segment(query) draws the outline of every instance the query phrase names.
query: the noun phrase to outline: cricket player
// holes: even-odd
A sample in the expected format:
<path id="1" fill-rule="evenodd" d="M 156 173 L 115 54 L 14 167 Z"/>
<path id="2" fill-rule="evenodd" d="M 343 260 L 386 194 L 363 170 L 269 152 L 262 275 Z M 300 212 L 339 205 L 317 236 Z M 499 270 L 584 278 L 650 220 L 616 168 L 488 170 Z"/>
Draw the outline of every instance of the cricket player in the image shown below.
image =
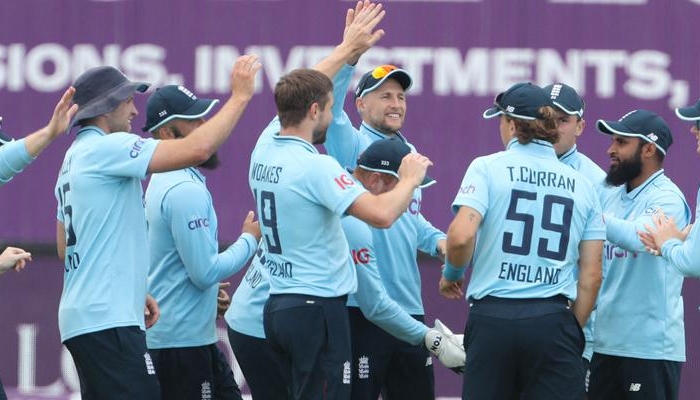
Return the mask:
<path id="1" fill-rule="evenodd" d="M 350 60 L 334 78 L 334 118 L 328 130 L 328 139 L 325 145 L 328 154 L 337 159 L 340 164 L 352 168 L 356 166 L 359 155 L 374 141 L 393 137 L 404 142 L 415 152 L 415 149 L 401 132 L 406 111 L 406 93 L 413 81 L 407 72 L 392 65 L 379 66 L 363 75 L 355 91 L 355 103 L 362 120 L 361 126 L 356 129 L 343 109 L 344 100 L 354 71 L 357 60 Z M 418 250 L 433 256 L 444 256 L 445 235 L 424 218 L 420 211 L 422 200 L 422 191 L 417 189 L 408 208 L 398 221 L 388 229 L 372 229 L 380 273 L 390 297 L 418 321 L 424 322 L 424 311 L 421 293 L 421 282 L 417 259 Z M 425 347 L 398 340 L 386 332 L 381 331 L 370 340 L 354 343 L 356 351 L 367 354 L 374 378 L 367 393 L 375 393 L 381 390 L 384 399 L 434 399 L 434 378 L 432 361 Z"/>
<path id="2" fill-rule="evenodd" d="M 218 221 L 202 169 L 216 169 L 220 163 L 216 152 L 209 159 L 198 167 L 192 167 L 152 175 L 145 196 L 150 252 L 150 266 L 148 278 L 148 291 L 158 302 L 161 314 L 158 322 L 146 332 L 147 345 L 155 367 L 163 399 L 193 399 L 198 398 L 241 399 L 241 394 L 228 363 L 216 344 L 218 338 L 216 333 L 217 297 L 220 282 L 242 269 L 255 252 L 260 235 L 259 223 L 253 220 L 253 211 L 249 212 L 243 224 L 241 237 L 219 254 Z M 179 85 L 166 85 L 156 90 L 149 98 L 146 111 L 147 119 L 143 130 L 162 140 L 181 140 L 203 124 L 218 100 L 198 98 L 191 90 Z"/>
<path id="3" fill-rule="evenodd" d="M 64 285 L 59 307 L 59 328 L 62 341 L 72 355 L 80 379 L 82 399 L 156 399 L 161 396 L 152 361 L 146 347 L 145 328 L 153 324 L 158 315 L 155 302 L 149 300 L 150 320 L 144 321 L 149 253 L 141 180 L 151 173 L 171 171 L 198 165 L 207 160 L 228 137 L 253 95 L 254 78 L 260 67 L 256 57 L 247 55 L 238 58 L 231 74 L 231 95 L 217 114 L 182 140 L 167 140 L 147 139 L 131 133 L 131 120 L 138 114 L 133 102 L 134 93 L 146 91 L 148 84 L 128 80 L 124 74 L 112 67 L 98 67 L 87 70 L 75 80 L 75 101 L 80 108 L 69 126 L 80 125 L 73 143 L 67 151 L 54 189 L 57 201 L 57 247 L 59 256 L 64 262 Z"/>
<path id="4" fill-rule="evenodd" d="M 674 219 L 680 229 L 690 223 L 690 210 L 680 189 L 664 174 L 663 162 L 673 141 L 671 131 L 663 119 L 652 111 L 638 109 L 629 112 L 617 120 L 598 120 L 597 129 L 613 139 L 607 152 L 611 160 L 606 182 L 617 189 L 603 202 L 607 235 L 604 256 L 604 278 L 598 301 L 594 331 L 596 335 L 588 395 L 593 399 L 620 399 L 633 398 L 656 399 L 677 399 L 682 365 L 685 359 L 684 311 L 681 293 L 683 278 L 665 259 L 648 254 L 638 236 L 661 210 Z"/>
<path id="5" fill-rule="evenodd" d="M 689 225 L 682 229 L 678 229 L 675 219 L 667 217 L 663 209 L 653 218 L 653 224 L 644 225 L 648 232 L 641 232 L 639 237 L 653 255 L 660 255 L 681 274 L 687 277 L 700 277 L 700 245 L 698 244 L 700 232 L 697 224 Z M 676 115 L 681 119 L 692 123 L 690 131 L 697 139 L 696 153 L 700 154 L 700 100 L 693 105 L 675 109 Z M 700 189 L 696 198 L 696 222 L 700 211 Z"/>
<path id="6" fill-rule="evenodd" d="M 584 374 L 580 364 L 585 342 L 582 330 L 594 305 L 601 280 L 601 254 L 605 233 L 600 205 L 592 185 L 582 174 L 558 161 L 553 145 L 559 138 L 556 111 L 552 108 L 548 93 L 538 86 L 519 82 L 497 96 L 494 105 L 483 113 L 485 118 L 499 117 L 499 128 L 505 151 L 477 158 L 468 167 L 452 207 L 455 217 L 447 232 L 447 258 L 440 283 L 440 292 L 448 298 L 462 298 L 463 274 L 471 262 L 473 268 L 466 295 L 470 308 L 464 339 L 467 352 L 462 395 L 464 399 L 581 399 L 584 395 Z M 577 263 L 579 268 L 578 282 L 574 278 L 573 269 Z"/>
<path id="7" fill-rule="evenodd" d="M 584 113 L 585 109 L 585 103 L 575 89 L 563 83 L 556 83 L 543 88 L 549 95 L 553 105 L 558 115 L 558 125 L 559 139 L 553 144 L 558 158 L 563 163 L 570 166 L 585 176 L 597 188 L 602 198 L 610 189 L 605 184 L 605 172 L 588 157 L 579 151 L 576 142 L 582 134 L 585 127 Z M 586 343 L 582 358 L 583 367 L 586 374 L 586 391 L 590 372 L 590 361 L 593 353 L 594 341 L 593 325 L 595 317 L 595 308 L 583 329 L 586 339 Z M 578 278 L 578 267 L 574 266 L 574 275 Z"/>
<path id="8" fill-rule="evenodd" d="M 16 175 L 23 171 L 44 149 L 67 129 L 68 125 L 78 110 L 78 106 L 71 103 L 75 90 L 71 87 L 66 90 L 55 107 L 51 118 L 47 125 L 19 140 L 14 140 L 2 131 L 2 117 L 0 117 L 0 186 L 6 184 Z M 17 247 L 7 246 L 0 256 L 0 275 L 10 269 L 21 271 L 31 259 L 31 253 Z M 0 399 L 6 399 L 6 395 L 0 379 Z"/>

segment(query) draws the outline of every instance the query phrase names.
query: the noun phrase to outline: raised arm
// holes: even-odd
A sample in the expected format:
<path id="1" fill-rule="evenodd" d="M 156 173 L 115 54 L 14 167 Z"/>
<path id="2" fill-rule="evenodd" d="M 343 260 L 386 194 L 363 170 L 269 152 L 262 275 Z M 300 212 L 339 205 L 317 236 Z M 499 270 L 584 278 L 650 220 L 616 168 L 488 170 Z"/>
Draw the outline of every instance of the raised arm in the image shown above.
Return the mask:
<path id="1" fill-rule="evenodd" d="M 359 196 L 348 209 L 347 213 L 356 217 L 377 228 L 387 228 L 404 213 L 413 197 L 413 192 L 423 180 L 427 169 L 432 163 L 428 158 L 417 153 L 410 153 L 404 157 L 398 172 L 400 178 L 394 189 L 379 195 L 365 193 Z"/>
<path id="2" fill-rule="evenodd" d="M 253 95 L 255 77 L 261 66 L 256 55 L 244 55 L 237 59 L 231 73 L 231 95 L 218 112 L 210 119 L 181 140 L 166 140 L 159 143 L 150 161 L 148 169 L 149 173 L 170 171 L 200 164 L 208 159 L 223 143 L 229 136 L 239 120 Z"/>

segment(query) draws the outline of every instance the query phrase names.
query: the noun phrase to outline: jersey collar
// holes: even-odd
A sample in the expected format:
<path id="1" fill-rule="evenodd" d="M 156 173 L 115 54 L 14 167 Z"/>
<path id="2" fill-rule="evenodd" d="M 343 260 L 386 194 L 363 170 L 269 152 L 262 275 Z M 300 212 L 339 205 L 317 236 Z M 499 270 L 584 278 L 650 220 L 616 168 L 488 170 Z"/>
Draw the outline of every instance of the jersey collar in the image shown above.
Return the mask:
<path id="1" fill-rule="evenodd" d="M 278 134 L 273 137 L 273 140 L 281 144 L 291 144 L 298 145 L 313 153 L 319 153 L 317 149 L 310 143 L 305 140 L 295 136 L 286 136 L 288 135 L 282 136 Z"/>
<path id="2" fill-rule="evenodd" d="M 524 144 L 519 143 L 515 137 L 508 142 L 506 149 L 508 150 L 521 151 L 526 151 L 534 155 L 545 156 L 552 156 L 557 157 L 552 143 L 543 140 L 537 139 L 533 139 L 530 143 Z"/>
<path id="3" fill-rule="evenodd" d="M 573 157 L 577 151 L 577 147 L 575 143 L 574 146 L 570 149 L 558 157 L 560 161 L 564 162 L 569 158 Z"/>
<path id="4" fill-rule="evenodd" d="M 623 196 L 627 196 L 631 199 L 634 199 L 644 191 L 651 183 L 664 174 L 664 169 L 660 169 L 660 170 L 651 175 L 649 178 L 636 188 L 631 191 L 623 193 Z"/>
<path id="5" fill-rule="evenodd" d="M 373 128 L 364 122 L 362 122 L 360 127 L 360 131 L 364 132 L 373 137 L 374 140 L 383 139 L 387 139 L 395 136 L 401 140 L 405 143 L 409 143 L 400 131 L 393 135 L 388 135 L 381 132 Z"/>

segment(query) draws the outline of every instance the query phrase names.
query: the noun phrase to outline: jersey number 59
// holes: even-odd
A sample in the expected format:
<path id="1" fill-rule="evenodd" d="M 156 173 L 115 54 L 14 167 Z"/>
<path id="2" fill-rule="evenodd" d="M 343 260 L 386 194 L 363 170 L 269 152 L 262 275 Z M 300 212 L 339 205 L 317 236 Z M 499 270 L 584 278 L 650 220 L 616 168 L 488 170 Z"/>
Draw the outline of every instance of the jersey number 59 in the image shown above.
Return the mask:
<path id="1" fill-rule="evenodd" d="M 541 215 L 540 229 L 559 234 L 559 242 L 555 251 L 549 250 L 549 239 L 540 237 L 537 246 L 537 256 L 544 258 L 561 261 L 565 260 L 570 234 L 570 228 L 574 201 L 570 198 L 550 194 L 544 196 Z M 520 244 L 513 243 L 514 232 L 504 232 L 502 243 L 502 252 L 520 255 L 530 255 L 534 230 L 535 216 L 517 210 L 519 201 L 537 201 L 537 193 L 513 189 L 511 193 L 511 199 L 506 216 L 506 220 L 523 222 L 522 240 Z M 557 210 L 561 210 L 561 215 L 554 219 L 555 204 Z"/>

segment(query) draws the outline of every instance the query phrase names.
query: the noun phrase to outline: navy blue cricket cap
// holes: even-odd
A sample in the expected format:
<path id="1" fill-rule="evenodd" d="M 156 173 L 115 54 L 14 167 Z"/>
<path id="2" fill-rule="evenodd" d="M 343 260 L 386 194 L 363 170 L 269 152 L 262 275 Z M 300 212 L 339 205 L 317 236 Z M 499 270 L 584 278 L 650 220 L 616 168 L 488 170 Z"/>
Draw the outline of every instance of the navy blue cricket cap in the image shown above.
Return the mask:
<path id="1" fill-rule="evenodd" d="M 376 89 L 384 83 L 387 79 L 392 78 L 397 80 L 405 92 L 412 86 L 412 79 L 406 71 L 395 66 L 387 64 L 377 67 L 363 75 L 360 80 L 356 89 L 355 94 L 356 98 L 362 97 L 367 93 Z"/>
<path id="2" fill-rule="evenodd" d="M 147 102 L 146 113 L 146 122 L 143 128 L 143 132 L 153 132 L 161 126 L 173 119 L 197 119 L 205 117 L 219 101 L 215 99 L 200 99 L 192 92 L 183 86 L 179 85 L 167 85 L 157 89 L 152 93 Z"/>
<path id="3" fill-rule="evenodd" d="M 398 171 L 402 161 L 405 156 L 411 153 L 410 147 L 398 138 L 391 138 L 389 139 L 382 139 L 375 141 L 371 144 L 365 150 L 358 158 L 357 167 L 370 171 L 389 174 L 399 179 Z M 423 181 L 418 187 L 423 188 L 436 184 L 436 180 L 426 175 Z"/>
<path id="4" fill-rule="evenodd" d="M 693 105 L 685 107 L 677 108 L 675 110 L 676 115 L 681 119 L 687 121 L 696 121 L 700 120 L 700 100 Z"/>
<path id="5" fill-rule="evenodd" d="M 596 125 L 598 130 L 602 133 L 610 135 L 616 134 L 629 137 L 637 137 L 654 144 L 664 155 L 673 142 L 672 134 L 666 122 L 657 114 L 648 110 L 638 109 L 630 112 L 626 114 L 617 121 L 611 120 L 598 120 Z"/>
<path id="6" fill-rule="evenodd" d="M 540 118 L 540 114 L 539 109 L 544 106 L 551 106 L 551 102 L 547 93 L 540 87 L 529 82 L 516 83 L 504 92 L 498 94 L 494 101 L 494 105 L 483 113 L 484 118 L 492 118 L 501 115 L 507 115 L 508 117 L 526 120 L 534 120 Z"/>
<path id="7" fill-rule="evenodd" d="M 557 83 L 543 87 L 543 88 L 548 94 L 553 105 L 558 109 L 569 115 L 575 115 L 579 118 L 583 118 L 584 108 L 585 110 L 585 104 L 583 100 L 579 95 L 574 88 L 562 83 Z"/>
<path id="8" fill-rule="evenodd" d="M 5 134 L 2 128 L 3 117 L 0 117 L 0 146 L 13 141 L 14 139 Z"/>

